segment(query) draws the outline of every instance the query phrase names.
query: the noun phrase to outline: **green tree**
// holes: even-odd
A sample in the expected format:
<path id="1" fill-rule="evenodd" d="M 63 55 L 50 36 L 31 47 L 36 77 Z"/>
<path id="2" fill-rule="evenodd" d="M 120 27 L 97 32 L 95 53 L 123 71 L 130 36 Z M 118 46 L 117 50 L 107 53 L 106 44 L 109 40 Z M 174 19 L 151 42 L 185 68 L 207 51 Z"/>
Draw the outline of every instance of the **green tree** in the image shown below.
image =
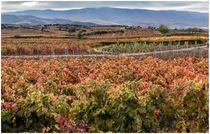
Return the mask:
<path id="1" fill-rule="evenodd" d="M 68 30 L 69 33 L 72 33 L 77 31 L 78 30 L 74 27 L 70 27 Z"/>
<path id="2" fill-rule="evenodd" d="M 77 34 L 77 39 L 82 39 L 83 35 L 81 31 L 80 30 Z"/>
<path id="3" fill-rule="evenodd" d="M 158 29 L 162 34 L 165 34 L 169 33 L 169 28 L 165 25 L 161 24 Z"/>
<path id="4" fill-rule="evenodd" d="M 188 28 L 187 31 L 191 33 L 195 33 L 202 32 L 202 29 L 196 28 Z"/>

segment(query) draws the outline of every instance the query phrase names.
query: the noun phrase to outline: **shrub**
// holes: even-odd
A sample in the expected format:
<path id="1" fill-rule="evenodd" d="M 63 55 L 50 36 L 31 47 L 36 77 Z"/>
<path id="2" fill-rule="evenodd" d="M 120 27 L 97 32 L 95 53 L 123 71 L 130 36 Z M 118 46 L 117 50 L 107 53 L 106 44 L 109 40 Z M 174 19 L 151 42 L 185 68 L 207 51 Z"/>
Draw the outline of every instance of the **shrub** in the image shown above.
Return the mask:
<path id="1" fill-rule="evenodd" d="M 207 94 L 208 89 L 208 85 L 204 83 L 203 85 L 199 86 L 194 83 L 190 83 L 188 87 L 188 89 L 182 97 L 181 102 L 179 102 L 180 105 L 176 108 L 177 110 L 177 115 L 179 118 L 177 122 L 177 127 L 180 132 L 206 132 L 206 131 L 208 128 L 209 121 L 208 120 L 209 116 L 208 113 L 209 108 L 208 103 L 208 92 Z"/>
<path id="2" fill-rule="evenodd" d="M 77 36 L 77 39 L 82 39 L 83 36 L 82 31 L 79 31 L 76 36 Z"/>
<path id="3" fill-rule="evenodd" d="M 207 130 L 208 122 L 208 109 L 207 96 L 202 88 L 196 87 L 194 88 L 192 84 L 187 85 L 189 89 L 184 96 L 181 93 L 180 98 L 176 98 L 176 101 L 172 101 L 173 96 L 168 96 L 173 89 L 166 89 L 158 87 L 153 87 L 155 88 L 149 90 L 145 95 L 139 96 L 135 88 L 131 88 L 131 86 L 125 85 L 121 87 L 120 91 L 114 92 L 109 89 L 109 84 L 107 83 L 97 84 L 96 82 L 88 83 L 88 90 L 86 87 L 82 87 L 80 91 L 86 91 L 80 94 L 80 99 L 74 101 L 73 104 L 72 115 L 74 115 L 74 119 L 78 121 L 83 120 L 87 123 L 88 126 L 87 131 L 92 132 L 135 132 L 204 132 Z"/>
<path id="4" fill-rule="evenodd" d="M 161 24 L 158 29 L 162 34 L 166 34 L 169 33 L 169 30 L 167 26 L 162 24 Z"/>
<path id="5" fill-rule="evenodd" d="M 69 105 L 66 103 L 65 96 L 61 96 L 57 98 L 51 94 L 42 92 L 33 88 L 32 88 L 23 99 L 23 96 L 16 101 L 18 102 L 12 103 L 11 108 L 3 108 L 2 111 L 2 132 L 52 132 L 56 130 L 54 126 L 57 124 L 55 117 L 56 119 L 58 114 L 64 117 L 67 116 L 69 109 Z"/>

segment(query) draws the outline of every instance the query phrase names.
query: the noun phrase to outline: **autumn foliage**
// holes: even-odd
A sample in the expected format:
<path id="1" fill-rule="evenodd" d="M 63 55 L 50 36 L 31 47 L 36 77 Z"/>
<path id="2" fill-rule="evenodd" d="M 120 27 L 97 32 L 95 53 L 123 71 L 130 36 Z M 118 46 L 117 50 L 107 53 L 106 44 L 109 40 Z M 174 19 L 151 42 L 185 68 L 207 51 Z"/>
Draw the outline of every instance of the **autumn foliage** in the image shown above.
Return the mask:
<path id="1" fill-rule="evenodd" d="M 1 52 L 2 50 L 2 55 L 41 55 L 62 54 L 82 54 L 95 53 L 94 48 L 100 47 L 101 44 L 107 44 L 111 46 L 111 45 L 121 43 L 125 44 L 129 42 L 133 44 L 136 42 L 143 42 L 158 43 L 158 44 L 165 41 L 196 41 L 196 40 L 200 41 L 204 41 L 208 40 L 208 36 L 178 36 L 162 37 L 158 36 L 152 37 L 129 37 L 125 36 L 125 37 L 114 38 L 111 36 L 106 37 L 106 36 L 99 37 L 95 36 L 91 37 L 93 38 L 87 37 L 85 37 L 79 40 L 77 39 L 71 39 L 58 37 L 56 38 L 46 38 L 48 37 L 42 38 L 15 38 L 11 37 L 6 38 L 6 37 L 2 38 L 2 45 Z M 132 47 L 134 45 L 131 45 L 132 51 L 126 50 L 126 51 L 131 52 L 135 52 L 140 49 L 144 50 L 146 46 L 145 47 L 142 43 L 142 46 Z M 117 49 L 118 51 L 116 52 L 120 52 L 123 53 L 121 51 Z M 126 49 L 129 49 L 131 47 L 126 47 Z M 205 45 L 203 42 L 200 44 Z M 148 47 L 152 47 L 149 44 Z M 158 52 L 158 49 L 154 49 L 157 50 Z"/>
<path id="2" fill-rule="evenodd" d="M 2 109 L 1 113 L 2 123 L 2 131 L 5 132 L 208 132 L 208 127 L 208 58 L 193 58 L 189 57 L 183 58 L 177 58 L 173 60 L 163 60 L 151 57 L 137 58 L 124 58 L 75 58 L 27 60 L 21 59 L 2 59 Z"/>

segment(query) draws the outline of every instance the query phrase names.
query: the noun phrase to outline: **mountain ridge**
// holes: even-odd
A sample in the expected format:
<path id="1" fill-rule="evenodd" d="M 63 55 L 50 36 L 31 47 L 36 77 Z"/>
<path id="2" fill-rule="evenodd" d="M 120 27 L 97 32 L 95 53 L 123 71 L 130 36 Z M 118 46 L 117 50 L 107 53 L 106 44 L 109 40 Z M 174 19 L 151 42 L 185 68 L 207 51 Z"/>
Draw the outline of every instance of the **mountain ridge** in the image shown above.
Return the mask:
<path id="1" fill-rule="evenodd" d="M 97 8 L 85 8 L 81 9 L 61 10 L 53 10 L 49 9 L 41 10 L 28 10 L 20 11 L 5 13 L 3 14 L 10 15 L 29 15 L 40 18 L 49 19 L 59 19 L 75 21 L 80 22 L 89 22 L 104 25 L 120 25 L 143 26 L 154 26 L 156 27 L 161 24 L 165 24 L 173 28 L 199 27 L 208 27 L 208 13 L 193 12 L 187 11 L 165 10 L 160 10 L 136 9 L 119 8 L 103 7 L 99 7 Z"/>
<path id="2" fill-rule="evenodd" d="M 95 25 L 93 26 L 97 25 L 97 24 L 89 22 L 79 22 L 63 19 L 51 19 L 41 18 L 29 15 L 12 15 L 4 14 L 0 17 L 2 17 L 2 22 L 0 23 L 5 24 L 25 24 L 34 25 L 51 24 L 71 24 L 86 25 L 90 26 Z"/>

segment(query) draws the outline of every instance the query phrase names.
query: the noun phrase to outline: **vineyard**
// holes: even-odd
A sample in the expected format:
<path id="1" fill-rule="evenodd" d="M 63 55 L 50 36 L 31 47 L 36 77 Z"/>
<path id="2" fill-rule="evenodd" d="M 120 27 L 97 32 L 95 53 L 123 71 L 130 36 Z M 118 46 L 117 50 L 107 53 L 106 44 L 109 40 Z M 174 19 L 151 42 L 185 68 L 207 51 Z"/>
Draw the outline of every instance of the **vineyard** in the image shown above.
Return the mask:
<path id="1" fill-rule="evenodd" d="M 135 43 L 131 42 L 133 43 L 120 43 L 107 46 L 101 48 L 101 51 L 104 51 L 110 53 L 136 53 L 147 52 L 151 52 L 167 50 L 175 50 L 185 48 L 196 47 L 200 46 L 204 46 L 203 44 L 199 44 L 195 43 L 191 44 L 190 45 L 185 43 L 186 44 L 180 44 L 179 42 L 175 44 L 172 44 L 172 42 L 169 46 L 169 44 L 165 45 L 162 43 L 156 44 L 152 43 L 150 44 L 134 42 Z"/>
<path id="2" fill-rule="evenodd" d="M 2 132 L 208 132 L 208 58 L 194 58 L 192 57 L 178 58 L 171 60 L 162 60 L 154 57 L 134 58 L 127 58 L 69 58 L 47 59 L 2 59 L 2 118 Z"/>
<path id="3" fill-rule="evenodd" d="M 2 38 L 2 55 L 14 55 L 12 56 L 19 55 L 66 55 L 97 54 L 103 54 L 107 53 L 111 54 L 130 53 L 152 52 L 156 51 L 171 50 L 175 50 L 183 48 L 188 48 L 208 45 L 208 36 L 172 36 L 170 37 L 155 37 L 133 38 L 128 37 L 126 40 L 122 37 L 118 39 L 117 38 L 113 39 L 107 38 L 105 37 L 102 39 L 96 37 L 92 39 L 88 37 L 80 40 L 76 39 L 70 39 L 66 37 L 65 38 L 55 37 L 46 38 L 48 37 L 41 38 L 43 37 L 15 38 Z"/>
<path id="4" fill-rule="evenodd" d="M 208 63 L 209 41 L 208 32 L 202 30 L 198 33 L 194 33 L 184 30 L 170 30 L 170 34 L 164 35 L 159 32 L 157 28 L 148 28 L 121 26 L 77 26 L 56 24 L 56 25 L 19 26 L 3 25 L 1 51 L 2 55 L 1 98 L 1 123 L 2 132 L 64 132 L 139 132 L 144 133 L 151 132 L 155 133 L 168 132 L 180 133 L 193 132 L 209 132 L 209 100 Z"/>

